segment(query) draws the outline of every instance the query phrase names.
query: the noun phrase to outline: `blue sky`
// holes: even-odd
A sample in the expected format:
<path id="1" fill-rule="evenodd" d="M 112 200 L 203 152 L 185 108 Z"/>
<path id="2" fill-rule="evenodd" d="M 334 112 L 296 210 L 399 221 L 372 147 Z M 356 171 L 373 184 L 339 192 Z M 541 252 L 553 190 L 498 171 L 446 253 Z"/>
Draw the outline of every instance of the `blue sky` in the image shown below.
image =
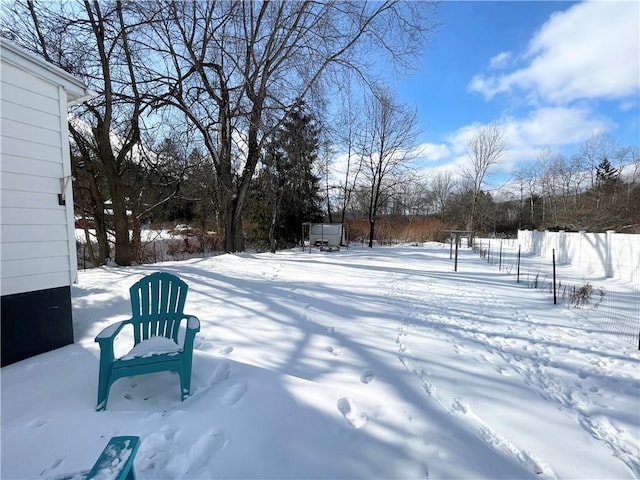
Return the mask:
<path id="1" fill-rule="evenodd" d="M 440 7 L 440 26 L 427 46 L 421 68 L 395 84 L 400 101 L 417 105 L 424 153 L 420 160 L 421 166 L 453 168 L 466 159 L 466 142 L 479 125 L 497 121 L 502 124 L 509 147 L 508 157 L 501 168 L 506 172 L 524 162 L 535 160 L 542 148 L 548 146 L 556 152 L 572 155 L 584 141 L 595 134 L 606 133 L 623 145 L 639 145 L 640 39 L 639 3 L 634 1 L 564 2 L 472 2 L 444 1 Z"/>

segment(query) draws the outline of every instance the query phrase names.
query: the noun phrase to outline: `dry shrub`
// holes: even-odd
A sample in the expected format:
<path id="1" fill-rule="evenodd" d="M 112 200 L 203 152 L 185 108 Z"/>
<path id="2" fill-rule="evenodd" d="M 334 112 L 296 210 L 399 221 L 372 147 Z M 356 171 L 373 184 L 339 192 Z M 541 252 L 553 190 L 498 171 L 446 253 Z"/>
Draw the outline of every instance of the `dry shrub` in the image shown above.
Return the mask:
<path id="1" fill-rule="evenodd" d="M 443 232 L 449 227 L 440 220 L 432 217 L 418 217 L 411 220 L 400 217 L 385 217 L 377 221 L 375 228 L 375 239 L 377 243 L 382 244 L 408 243 L 413 242 L 442 241 L 446 240 L 449 236 Z M 367 242 L 369 235 L 369 223 L 365 220 L 349 220 L 347 223 L 349 240 L 357 242 Z"/>

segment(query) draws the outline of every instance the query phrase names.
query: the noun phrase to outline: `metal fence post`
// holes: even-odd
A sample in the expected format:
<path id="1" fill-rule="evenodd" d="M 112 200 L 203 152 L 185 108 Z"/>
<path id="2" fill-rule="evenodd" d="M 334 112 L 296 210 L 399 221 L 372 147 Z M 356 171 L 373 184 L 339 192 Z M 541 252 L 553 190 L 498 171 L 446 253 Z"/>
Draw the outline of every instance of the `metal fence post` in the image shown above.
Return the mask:
<path id="1" fill-rule="evenodd" d="M 554 305 L 558 304 L 557 303 L 556 286 L 556 268 L 555 253 L 555 249 L 552 249 L 552 253 L 553 271 L 553 287 Z"/>

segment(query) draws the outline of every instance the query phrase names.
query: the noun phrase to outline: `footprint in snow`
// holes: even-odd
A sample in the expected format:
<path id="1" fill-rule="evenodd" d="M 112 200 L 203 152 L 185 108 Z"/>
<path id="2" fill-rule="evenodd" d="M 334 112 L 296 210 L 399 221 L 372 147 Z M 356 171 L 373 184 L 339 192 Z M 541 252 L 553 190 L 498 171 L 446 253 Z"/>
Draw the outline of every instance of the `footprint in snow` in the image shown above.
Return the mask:
<path id="1" fill-rule="evenodd" d="M 27 423 L 28 428 L 40 428 L 46 425 L 47 424 L 47 420 L 43 419 L 35 419 Z"/>
<path id="2" fill-rule="evenodd" d="M 332 346 L 326 346 L 325 349 L 327 351 L 335 356 L 339 356 L 342 355 L 342 351 Z"/>
<path id="3" fill-rule="evenodd" d="M 452 409 L 459 412 L 463 414 L 467 414 L 469 411 L 469 407 L 458 398 L 456 398 L 452 403 L 451 405 Z"/>
<path id="4" fill-rule="evenodd" d="M 361 372 L 360 380 L 363 384 L 367 384 L 371 383 L 374 379 L 375 377 L 375 373 L 371 370 L 368 369 Z"/>
<path id="5" fill-rule="evenodd" d="M 51 466 L 43 470 L 40 474 L 41 477 L 45 475 L 47 473 L 52 471 L 58 467 L 63 463 L 66 458 L 67 457 L 61 457 L 57 459 L 51 464 Z"/>
<path id="6" fill-rule="evenodd" d="M 343 416 L 347 422 L 350 426 L 356 429 L 363 427 L 366 423 L 368 419 L 367 415 L 359 410 L 352 401 L 348 398 L 345 397 L 338 400 L 337 405 L 338 410 Z"/>
<path id="7" fill-rule="evenodd" d="M 234 349 L 232 346 L 225 346 L 219 350 L 219 353 L 222 355 L 228 355 L 232 353 Z"/>
<path id="8" fill-rule="evenodd" d="M 231 406 L 235 404 L 242 399 L 246 392 L 248 388 L 247 384 L 240 382 L 231 386 L 227 392 L 221 397 L 220 401 L 223 406 Z"/>
<path id="9" fill-rule="evenodd" d="M 200 436 L 185 452 L 172 456 L 165 466 L 164 471 L 172 478 L 184 478 L 188 476 L 199 476 L 203 469 L 211 460 L 214 455 L 225 447 L 228 441 L 223 432 L 214 429 Z"/>
<path id="10" fill-rule="evenodd" d="M 209 341 L 196 341 L 194 349 L 199 350 L 209 350 L 213 345 L 213 343 Z"/>
<path id="11" fill-rule="evenodd" d="M 209 378 L 208 385 L 210 388 L 221 382 L 229 378 L 230 374 L 230 366 L 226 363 L 220 363 L 215 369 L 213 375 Z"/>
<path id="12" fill-rule="evenodd" d="M 161 476 L 156 472 L 163 469 L 171 457 L 169 454 L 172 448 L 177 442 L 176 437 L 180 435 L 180 431 L 169 428 L 164 428 L 159 431 L 153 432 L 145 436 L 142 441 L 136 459 L 136 469 L 139 473 L 143 471 L 151 472 L 151 475 L 147 474 L 150 478 L 157 478 Z"/>

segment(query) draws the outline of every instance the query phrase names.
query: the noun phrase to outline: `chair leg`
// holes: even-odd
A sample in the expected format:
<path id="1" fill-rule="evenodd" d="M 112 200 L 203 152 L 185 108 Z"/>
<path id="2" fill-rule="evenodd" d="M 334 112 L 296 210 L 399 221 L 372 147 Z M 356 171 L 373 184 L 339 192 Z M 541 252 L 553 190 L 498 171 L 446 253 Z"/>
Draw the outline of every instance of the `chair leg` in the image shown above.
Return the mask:
<path id="1" fill-rule="evenodd" d="M 191 372 L 190 370 L 186 371 L 182 370 L 184 371 L 179 372 L 181 393 L 181 400 L 184 401 L 190 394 Z"/>
<path id="2" fill-rule="evenodd" d="M 98 395 L 98 398 L 96 407 L 96 411 L 101 411 L 106 410 L 106 406 L 108 397 L 108 389 L 104 389 L 104 393 L 101 388 L 100 391 L 101 390 Z"/>
<path id="3" fill-rule="evenodd" d="M 111 385 L 111 383 L 109 380 L 109 376 L 100 372 L 99 378 L 98 393 L 97 403 L 96 407 L 96 411 L 101 411 L 106 409 L 108 397 Z"/>

